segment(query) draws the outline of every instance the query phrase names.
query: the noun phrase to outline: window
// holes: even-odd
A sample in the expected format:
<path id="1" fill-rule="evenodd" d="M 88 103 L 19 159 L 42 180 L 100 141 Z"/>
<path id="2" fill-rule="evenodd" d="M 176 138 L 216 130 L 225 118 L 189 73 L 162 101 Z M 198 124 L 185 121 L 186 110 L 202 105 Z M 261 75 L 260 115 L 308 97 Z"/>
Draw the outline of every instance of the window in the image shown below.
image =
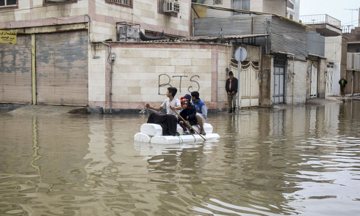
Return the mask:
<path id="1" fill-rule="evenodd" d="M 17 6 L 17 0 L 0 0 L 0 8 L 7 7 L 12 7 Z"/>
<path id="2" fill-rule="evenodd" d="M 132 0 L 106 0 L 106 2 L 111 3 L 122 5 L 128 6 L 132 6 Z"/>
<path id="3" fill-rule="evenodd" d="M 233 0 L 233 8 L 235 9 L 250 10 L 250 0 Z M 240 13 L 234 12 L 233 15 L 239 15 L 243 13 Z"/>
<path id="4" fill-rule="evenodd" d="M 235 9 L 250 10 L 250 0 L 233 0 L 233 8 Z"/>
<path id="5" fill-rule="evenodd" d="M 291 9 L 294 9 L 294 4 L 290 1 L 288 0 L 287 3 L 287 7 Z"/>
<path id="6" fill-rule="evenodd" d="M 223 0 L 213 0 L 213 5 L 222 5 L 223 4 Z"/>

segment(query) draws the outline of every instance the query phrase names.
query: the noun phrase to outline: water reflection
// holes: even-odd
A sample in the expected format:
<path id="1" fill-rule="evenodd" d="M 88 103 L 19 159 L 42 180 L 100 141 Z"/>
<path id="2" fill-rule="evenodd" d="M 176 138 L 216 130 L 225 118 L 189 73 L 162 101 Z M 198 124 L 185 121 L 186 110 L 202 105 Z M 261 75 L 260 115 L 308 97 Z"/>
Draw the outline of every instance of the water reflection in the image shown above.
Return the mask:
<path id="1" fill-rule="evenodd" d="M 242 110 L 240 115 L 229 115 L 225 113 L 210 116 L 209 121 L 222 138 L 216 142 L 206 142 L 171 145 L 139 143 L 133 141 L 133 135 L 139 131 L 140 125 L 146 121 L 146 116 L 140 115 L 100 116 L 96 115 L 84 116 L 15 116 L 4 114 L 0 115 L 0 215 L 207 215 L 292 215 L 297 214 L 314 215 L 355 215 L 360 198 L 358 186 L 360 178 L 360 123 L 359 102 L 348 103 L 330 103 L 324 106 L 279 107 L 278 109 L 262 109 Z"/>

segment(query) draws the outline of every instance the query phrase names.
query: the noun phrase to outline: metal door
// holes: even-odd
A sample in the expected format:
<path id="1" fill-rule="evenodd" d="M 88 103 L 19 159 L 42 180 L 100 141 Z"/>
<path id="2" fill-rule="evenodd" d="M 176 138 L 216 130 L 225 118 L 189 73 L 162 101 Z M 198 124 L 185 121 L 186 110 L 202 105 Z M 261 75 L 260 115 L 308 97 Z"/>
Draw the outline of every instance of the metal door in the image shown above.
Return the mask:
<path id="1" fill-rule="evenodd" d="M 249 62 L 245 65 L 242 65 L 240 81 L 241 93 L 241 107 L 244 107 L 259 106 L 259 66 L 255 65 L 253 62 Z M 231 67 L 232 71 L 237 71 L 238 69 L 234 67 Z"/>
<path id="2" fill-rule="evenodd" d="M 19 103 L 23 104 L 27 103 L 31 103 L 32 98 L 31 95 L 32 92 L 31 87 L 31 36 L 27 35 L 17 35 L 17 44 L 0 44 L 0 103 Z"/>
<path id="3" fill-rule="evenodd" d="M 276 66 L 275 64 L 274 71 L 274 104 L 284 103 L 284 73 L 285 69 L 284 66 Z"/>
<path id="4" fill-rule="evenodd" d="M 36 35 L 36 71 L 37 75 L 36 79 L 37 85 L 37 100 L 39 104 L 63 105 L 84 106 L 88 105 L 88 36 L 87 31 L 76 31 L 72 32 L 68 32 L 48 34 L 42 34 Z"/>
<path id="5" fill-rule="evenodd" d="M 311 67 L 311 73 L 310 78 L 311 76 L 310 85 L 310 98 L 317 97 L 317 80 L 318 82 L 317 78 L 318 74 L 317 71 L 317 67 L 316 62 L 312 62 Z"/>
<path id="6" fill-rule="evenodd" d="M 333 67 L 329 67 L 327 68 L 326 79 L 326 96 L 332 96 L 333 94 L 333 83 L 334 69 Z"/>

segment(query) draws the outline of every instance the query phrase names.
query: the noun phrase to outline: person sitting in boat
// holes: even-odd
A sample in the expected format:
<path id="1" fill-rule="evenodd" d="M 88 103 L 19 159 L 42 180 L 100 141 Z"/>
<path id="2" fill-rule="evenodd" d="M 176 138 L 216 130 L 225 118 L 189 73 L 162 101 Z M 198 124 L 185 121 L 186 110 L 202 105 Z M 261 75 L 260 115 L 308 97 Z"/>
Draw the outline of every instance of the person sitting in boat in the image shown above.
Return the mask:
<path id="1" fill-rule="evenodd" d="M 166 95 L 168 98 L 158 107 L 153 107 L 148 104 L 148 103 L 144 106 L 148 109 L 151 109 L 156 111 L 160 111 L 164 109 L 166 109 L 166 114 L 155 112 L 151 113 L 148 118 L 147 123 L 153 123 L 158 124 L 162 127 L 163 135 L 169 135 L 178 136 L 179 134 L 177 131 L 177 115 L 172 109 L 180 110 L 181 108 L 181 104 L 179 99 L 174 97 L 175 96 L 177 92 L 177 88 L 173 87 L 169 87 L 167 90 Z"/>
<path id="2" fill-rule="evenodd" d="M 190 103 L 190 98 L 191 100 L 190 94 L 188 98 L 188 99 L 184 97 L 181 97 L 181 101 L 182 111 L 180 112 L 180 116 L 185 120 L 192 126 L 197 124 L 196 117 L 196 109 L 194 105 Z M 189 134 L 193 134 L 195 132 L 191 129 L 193 128 L 187 128 L 188 125 L 181 119 L 180 118 L 178 122 L 183 129 L 185 135 Z"/>
<path id="3" fill-rule="evenodd" d="M 207 110 L 208 110 L 206 105 L 199 97 L 199 92 L 195 91 L 194 90 L 191 94 L 192 103 L 195 105 L 197 113 L 196 115 L 196 119 L 200 127 L 201 132 L 199 132 L 203 135 L 206 135 L 204 128 L 204 123 L 206 123 L 207 115 Z"/>

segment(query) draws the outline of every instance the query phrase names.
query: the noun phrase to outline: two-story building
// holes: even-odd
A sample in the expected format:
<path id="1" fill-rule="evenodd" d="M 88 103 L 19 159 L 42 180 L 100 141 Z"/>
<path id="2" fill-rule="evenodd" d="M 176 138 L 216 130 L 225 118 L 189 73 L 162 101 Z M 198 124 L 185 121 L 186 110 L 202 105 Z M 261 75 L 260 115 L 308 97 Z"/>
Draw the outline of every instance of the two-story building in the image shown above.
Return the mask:
<path id="1" fill-rule="evenodd" d="M 197 40 L 179 41 L 175 39 L 192 36 L 192 26 L 191 0 L 150 0 L 146 1 L 126 0 L 33 0 L 27 1 L 5 0 L 5 4 L 0 4 L 0 30 L 6 34 L 16 33 L 16 43 L 1 43 L 0 63 L 0 103 L 29 104 L 43 104 L 100 107 L 108 111 L 143 109 L 145 102 L 160 103 L 165 99 L 166 88 L 170 86 L 178 87 L 179 97 L 192 91 L 199 91 L 201 98 L 205 101 L 210 109 L 225 109 L 226 95 L 223 85 L 226 79 L 225 72 L 228 56 L 228 48 L 225 44 L 201 42 Z M 140 40 L 139 35 L 145 37 L 146 41 Z M 151 40 L 164 37 L 163 41 Z"/>

